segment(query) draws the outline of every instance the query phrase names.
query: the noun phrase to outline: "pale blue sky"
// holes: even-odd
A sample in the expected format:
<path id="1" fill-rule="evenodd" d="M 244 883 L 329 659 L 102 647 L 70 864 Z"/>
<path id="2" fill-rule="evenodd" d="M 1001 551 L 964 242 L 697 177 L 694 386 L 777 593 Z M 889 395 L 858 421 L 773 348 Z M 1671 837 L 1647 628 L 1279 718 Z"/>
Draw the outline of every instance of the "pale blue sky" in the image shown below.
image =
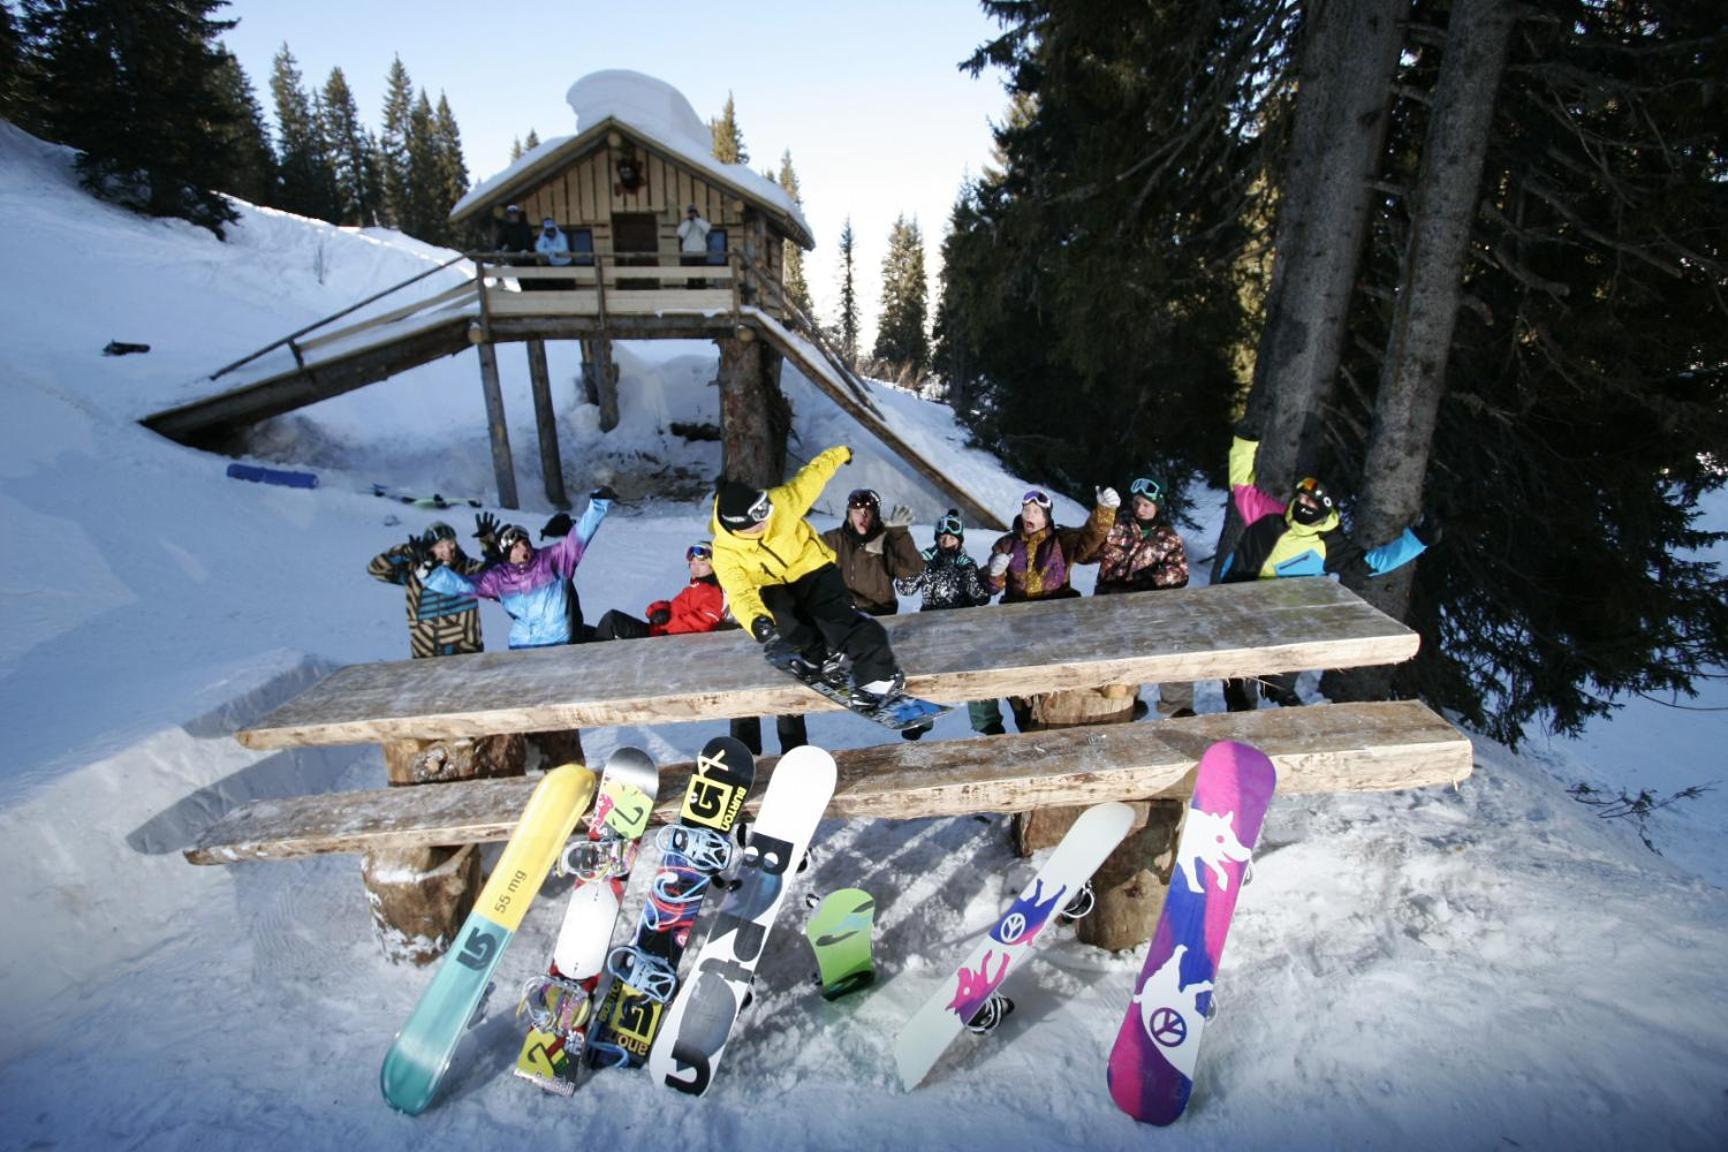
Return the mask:
<path id="1" fill-rule="evenodd" d="M 333 66 L 341 66 L 369 125 L 378 127 L 386 70 L 398 53 L 416 86 L 446 92 L 461 128 L 471 177 L 481 180 L 507 164 L 511 140 L 535 128 L 543 138 L 574 131 L 564 92 L 579 76 L 606 68 L 629 68 L 659 77 L 680 89 L 704 119 L 718 114 L 731 90 L 753 168 L 777 167 L 782 151 L 790 148 L 818 249 L 807 258 L 807 273 L 821 318 L 831 321 L 836 297 L 836 248 L 843 219 L 852 216 L 867 333 L 873 333 L 887 233 L 897 213 L 916 214 L 925 232 L 934 313 L 938 248 L 961 177 L 980 172 L 990 153 L 989 119 L 1000 118 L 1007 101 L 995 72 L 973 80 L 955 66 L 997 30 L 972 0 L 887 0 L 750 4 L 540 2 L 509 4 L 456 3 L 451 0 L 234 0 L 223 14 L 241 21 L 226 37 L 270 111 L 268 84 L 272 57 L 286 40 L 309 85 L 321 85 Z"/>

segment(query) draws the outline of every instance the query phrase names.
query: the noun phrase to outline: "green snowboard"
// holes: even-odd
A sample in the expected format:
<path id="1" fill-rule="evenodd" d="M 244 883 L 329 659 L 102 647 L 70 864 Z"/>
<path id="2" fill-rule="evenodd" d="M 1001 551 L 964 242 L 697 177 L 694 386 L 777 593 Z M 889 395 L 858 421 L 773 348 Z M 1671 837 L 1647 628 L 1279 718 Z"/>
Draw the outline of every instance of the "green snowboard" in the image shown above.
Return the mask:
<path id="1" fill-rule="evenodd" d="M 874 979 L 871 951 L 875 906 L 873 898 L 861 889 L 851 888 L 835 891 L 824 898 L 804 929 L 816 955 L 823 998 L 834 1000 L 871 985 Z"/>

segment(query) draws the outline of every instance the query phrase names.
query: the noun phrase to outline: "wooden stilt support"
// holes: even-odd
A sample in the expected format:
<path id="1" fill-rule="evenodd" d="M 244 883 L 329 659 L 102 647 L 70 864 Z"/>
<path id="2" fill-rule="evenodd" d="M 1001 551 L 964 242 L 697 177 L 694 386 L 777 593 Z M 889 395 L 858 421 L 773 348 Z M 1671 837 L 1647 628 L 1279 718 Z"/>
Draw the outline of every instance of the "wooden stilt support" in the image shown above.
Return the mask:
<path id="1" fill-rule="evenodd" d="M 444 953 L 473 906 L 481 878 L 480 855 L 472 844 L 458 847 L 426 846 L 370 850 L 362 855 L 362 874 L 377 940 L 389 961 L 423 966 Z M 527 742 L 519 735 L 429 741 L 396 741 L 382 745 L 390 784 L 409 786 L 449 781 L 524 775 Z"/>
<path id="2" fill-rule="evenodd" d="M 536 418 L 543 482 L 548 501 L 557 508 L 566 509 L 570 506 L 565 492 L 555 413 L 552 402 L 548 367 L 544 341 L 534 339 L 527 342 L 527 354 Z"/>
<path id="3" fill-rule="evenodd" d="M 478 349 L 499 502 L 502 507 L 513 510 L 519 507 L 513 464 L 500 386 L 495 346 L 490 343 L 482 343 Z"/>

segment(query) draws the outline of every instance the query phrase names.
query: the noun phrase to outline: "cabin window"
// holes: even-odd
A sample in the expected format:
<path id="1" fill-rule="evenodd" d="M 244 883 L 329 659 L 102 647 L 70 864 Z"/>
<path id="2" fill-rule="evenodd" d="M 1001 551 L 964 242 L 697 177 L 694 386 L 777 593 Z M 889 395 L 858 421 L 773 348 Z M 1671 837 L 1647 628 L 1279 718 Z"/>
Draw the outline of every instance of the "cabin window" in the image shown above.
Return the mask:
<path id="1" fill-rule="evenodd" d="M 570 249 L 574 258 L 573 263 L 578 266 L 592 266 L 594 247 L 592 228 L 574 228 L 566 230 Z"/>
<path id="2" fill-rule="evenodd" d="M 725 266 L 727 262 L 727 229 L 715 227 L 709 231 L 707 238 L 707 253 L 706 264 L 714 266 Z"/>

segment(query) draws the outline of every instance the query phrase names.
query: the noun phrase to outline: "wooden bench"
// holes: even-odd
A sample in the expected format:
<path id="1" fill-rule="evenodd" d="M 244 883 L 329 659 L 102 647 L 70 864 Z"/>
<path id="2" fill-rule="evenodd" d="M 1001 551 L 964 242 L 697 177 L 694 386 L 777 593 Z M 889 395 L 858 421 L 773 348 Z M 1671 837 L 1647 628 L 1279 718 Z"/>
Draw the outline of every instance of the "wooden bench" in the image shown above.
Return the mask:
<path id="1" fill-rule="evenodd" d="M 1064 600 L 884 618 L 913 692 L 948 703 L 1127 684 L 1237 677 L 1399 662 L 1416 653 L 1418 636 L 1332 581 L 1309 579 Z M 1214 739 L 1241 738 L 1264 746 L 1285 773 L 1281 791 L 1405 788 L 1457 781 L 1469 773 L 1470 745 L 1456 730 L 1418 703 L 1279 710 L 957 741 L 902 742 L 836 752 L 842 782 L 829 812 L 838 817 L 904 818 L 1182 796 L 1183 778 Z M 835 706 L 768 667 L 746 635 L 730 632 L 357 666 L 341 669 L 237 735 L 253 749 L 379 742 L 395 783 L 414 779 L 399 769 L 447 743 L 568 728 L 707 720 L 830 709 Z M 506 778 L 254 803 L 223 817 L 186 856 L 196 864 L 357 851 L 386 952 L 424 963 L 441 952 L 479 881 L 474 844 L 507 837 L 532 782 Z M 673 769 L 662 787 L 663 813 L 675 808 L 681 789 Z M 1182 806 L 1165 804 L 1168 832 Z"/>

